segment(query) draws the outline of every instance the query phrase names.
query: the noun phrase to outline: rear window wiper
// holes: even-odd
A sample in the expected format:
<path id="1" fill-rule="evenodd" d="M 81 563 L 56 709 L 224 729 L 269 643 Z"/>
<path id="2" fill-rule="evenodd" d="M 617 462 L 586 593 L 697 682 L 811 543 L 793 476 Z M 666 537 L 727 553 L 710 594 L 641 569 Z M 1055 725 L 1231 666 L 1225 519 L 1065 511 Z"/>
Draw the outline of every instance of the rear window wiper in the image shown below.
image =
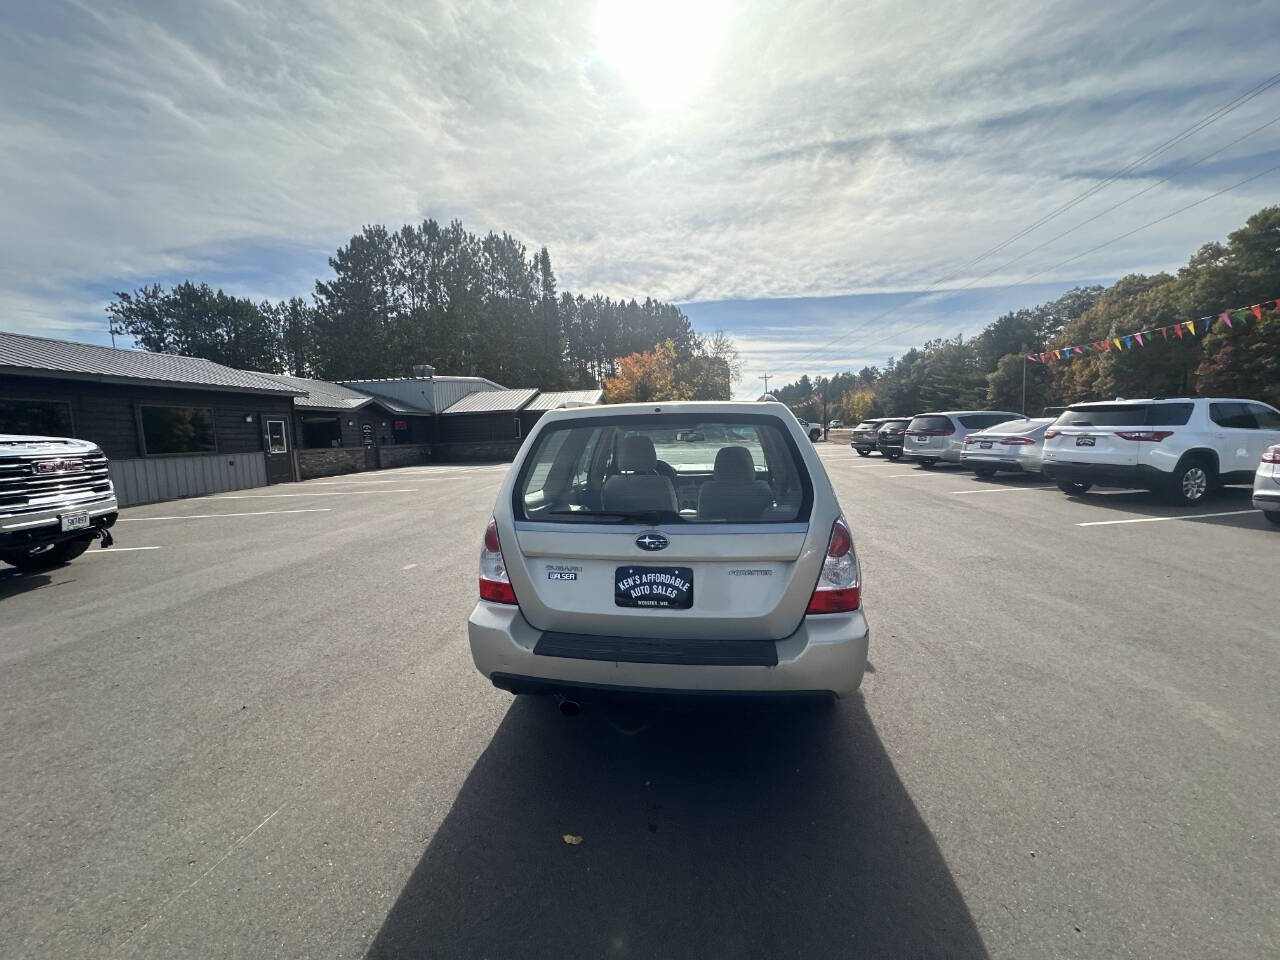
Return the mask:
<path id="1" fill-rule="evenodd" d="M 578 510 L 557 510 L 547 512 L 551 516 L 571 516 L 579 518 L 597 520 L 610 520 L 621 523 L 634 522 L 654 525 L 660 522 L 680 519 L 678 515 L 671 511 L 652 510 L 636 511 L 600 511 Z"/>

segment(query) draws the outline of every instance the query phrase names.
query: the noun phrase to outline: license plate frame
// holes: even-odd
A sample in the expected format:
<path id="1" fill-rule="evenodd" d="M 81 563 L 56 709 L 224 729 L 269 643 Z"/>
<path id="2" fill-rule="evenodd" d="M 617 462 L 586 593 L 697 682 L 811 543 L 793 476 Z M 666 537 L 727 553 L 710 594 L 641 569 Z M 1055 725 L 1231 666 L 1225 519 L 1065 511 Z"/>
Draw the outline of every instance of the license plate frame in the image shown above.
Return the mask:
<path id="1" fill-rule="evenodd" d="M 979 441 L 979 449 L 991 449 L 993 445 L 991 441 Z"/>
<path id="2" fill-rule="evenodd" d="M 1080 447 L 1096 447 L 1096 438 L 1089 435 L 1076 436 L 1075 446 Z"/>
<path id="3" fill-rule="evenodd" d="M 923 436 L 916 436 L 912 438 L 918 443 L 923 444 L 929 443 L 931 438 Z"/>
<path id="4" fill-rule="evenodd" d="M 64 532 L 69 532 L 79 530 L 85 530 L 89 528 L 90 522 L 89 514 L 82 511 L 60 515 L 60 529 Z"/>
<path id="5" fill-rule="evenodd" d="M 616 607 L 670 610 L 684 610 L 692 608 L 694 596 L 693 571 L 691 567 L 679 566 L 628 565 L 615 567 L 614 586 L 614 599 Z"/>

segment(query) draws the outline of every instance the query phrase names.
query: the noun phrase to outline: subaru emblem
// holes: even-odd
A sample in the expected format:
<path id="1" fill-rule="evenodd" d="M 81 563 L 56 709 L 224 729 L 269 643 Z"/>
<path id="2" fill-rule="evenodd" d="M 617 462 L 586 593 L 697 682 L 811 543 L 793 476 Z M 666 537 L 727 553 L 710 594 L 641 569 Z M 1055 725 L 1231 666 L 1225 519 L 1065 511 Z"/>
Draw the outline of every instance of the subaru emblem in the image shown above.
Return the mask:
<path id="1" fill-rule="evenodd" d="M 640 535 L 636 540 L 636 544 L 642 549 L 648 551 L 656 551 L 664 549 L 669 545 L 669 541 L 664 535 L 657 533 L 650 532 Z"/>

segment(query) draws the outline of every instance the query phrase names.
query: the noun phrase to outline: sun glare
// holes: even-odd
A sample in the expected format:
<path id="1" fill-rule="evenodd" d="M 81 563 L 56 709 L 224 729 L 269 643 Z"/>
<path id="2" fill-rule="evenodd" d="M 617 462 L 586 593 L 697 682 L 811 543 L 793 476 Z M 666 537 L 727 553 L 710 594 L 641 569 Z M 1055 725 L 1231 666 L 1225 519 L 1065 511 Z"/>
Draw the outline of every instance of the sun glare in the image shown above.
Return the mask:
<path id="1" fill-rule="evenodd" d="M 598 20 L 600 53 L 651 107 L 662 107 L 679 103 L 694 93 L 705 79 L 722 35 L 726 15 L 725 2 L 711 0 L 602 0 Z"/>

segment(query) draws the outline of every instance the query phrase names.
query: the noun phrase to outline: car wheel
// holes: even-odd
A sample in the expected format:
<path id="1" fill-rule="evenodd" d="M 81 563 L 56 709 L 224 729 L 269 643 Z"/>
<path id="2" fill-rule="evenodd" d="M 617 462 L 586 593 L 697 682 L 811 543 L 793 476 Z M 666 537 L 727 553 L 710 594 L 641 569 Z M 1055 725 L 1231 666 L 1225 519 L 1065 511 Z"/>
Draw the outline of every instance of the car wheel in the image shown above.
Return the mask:
<path id="1" fill-rule="evenodd" d="M 1274 511 L 1264 511 L 1264 515 L 1268 521 L 1269 521 L 1273 524 L 1280 525 L 1280 512 Z"/>
<path id="2" fill-rule="evenodd" d="M 1084 495 L 1091 488 L 1092 484 L 1085 481 L 1058 481 L 1057 485 L 1065 494 L 1076 496 Z"/>
<path id="3" fill-rule="evenodd" d="M 1202 503 L 1213 487 L 1216 479 L 1212 467 L 1203 459 L 1193 459 L 1180 464 L 1170 480 L 1168 491 L 1171 500 L 1177 505 L 1188 506 Z"/>
<path id="4" fill-rule="evenodd" d="M 982 478 L 990 478 L 995 476 L 998 471 L 994 468 L 985 466 L 983 467 L 974 467 L 973 470 L 977 477 Z"/>
<path id="5" fill-rule="evenodd" d="M 856 448 L 858 455 L 862 457 L 866 457 L 870 456 L 871 451 L 866 449 L 860 448 Z"/>
<path id="6" fill-rule="evenodd" d="M 812 442 L 816 442 L 821 439 L 822 434 L 820 430 L 814 430 L 810 431 L 810 439 Z"/>
<path id="7" fill-rule="evenodd" d="M 5 560 L 22 571 L 28 573 L 45 571 L 67 563 L 84 553 L 94 538 L 90 535 L 39 548 L 35 548 L 25 553 L 7 556 Z"/>
<path id="8" fill-rule="evenodd" d="M 885 455 L 891 460 L 895 462 L 900 460 L 902 455 L 899 453 L 889 453 Z"/>
<path id="9" fill-rule="evenodd" d="M 919 462 L 921 467 L 928 469 L 933 467 L 937 461 L 936 459 L 921 459 Z"/>

